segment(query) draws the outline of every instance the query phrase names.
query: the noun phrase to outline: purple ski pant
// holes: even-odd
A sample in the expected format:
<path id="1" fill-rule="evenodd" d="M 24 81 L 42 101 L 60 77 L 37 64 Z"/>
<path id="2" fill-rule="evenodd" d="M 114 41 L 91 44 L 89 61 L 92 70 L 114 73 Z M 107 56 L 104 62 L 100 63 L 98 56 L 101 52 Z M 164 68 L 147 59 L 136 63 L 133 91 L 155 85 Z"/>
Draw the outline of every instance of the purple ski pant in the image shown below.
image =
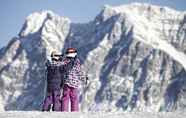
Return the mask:
<path id="1" fill-rule="evenodd" d="M 65 84 L 64 87 L 63 91 L 62 104 L 62 111 L 67 111 L 68 113 L 69 107 L 69 100 L 71 104 L 71 111 L 79 111 L 79 107 L 78 104 L 79 100 L 78 96 L 79 98 L 78 93 L 78 89 L 77 88 L 69 87 L 69 86 Z"/>
<path id="2" fill-rule="evenodd" d="M 52 104 L 53 106 L 52 107 L 52 111 L 61 111 L 61 104 L 62 106 L 60 96 L 60 90 L 55 90 L 57 91 L 49 92 L 48 91 L 47 96 L 44 101 L 43 106 L 43 111 L 49 111 L 51 106 Z"/>

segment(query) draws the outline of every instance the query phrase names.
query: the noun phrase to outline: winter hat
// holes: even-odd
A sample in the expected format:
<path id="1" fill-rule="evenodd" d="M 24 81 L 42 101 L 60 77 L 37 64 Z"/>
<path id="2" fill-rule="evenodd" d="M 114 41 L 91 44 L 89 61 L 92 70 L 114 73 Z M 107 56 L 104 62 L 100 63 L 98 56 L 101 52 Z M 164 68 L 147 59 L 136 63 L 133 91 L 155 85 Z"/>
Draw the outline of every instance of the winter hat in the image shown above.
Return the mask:
<path id="1" fill-rule="evenodd" d="M 77 53 L 77 50 L 74 48 L 68 48 L 66 51 L 66 56 L 69 57 L 74 57 L 72 58 L 76 57 Z"/>

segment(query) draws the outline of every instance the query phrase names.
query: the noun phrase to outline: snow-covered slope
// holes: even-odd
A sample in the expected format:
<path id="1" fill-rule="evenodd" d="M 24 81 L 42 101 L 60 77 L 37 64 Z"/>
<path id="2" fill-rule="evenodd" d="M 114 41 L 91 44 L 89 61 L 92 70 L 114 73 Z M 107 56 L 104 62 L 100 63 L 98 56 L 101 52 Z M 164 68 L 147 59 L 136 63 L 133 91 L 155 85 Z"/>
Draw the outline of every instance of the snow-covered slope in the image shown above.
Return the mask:
<path id="1" fill-rule="evenodd" d="M 84 70 L 89 76 L 90 80 L 87 86 L 80 88 L 80 106 L 82 111 L 177 111 L 186 109 L 186 17 L 186 13 L 177 11 L 166 7 L 162 7 L 145 4 L 134 3 L 134 4 L 125 5 L 113 7 L 107 5 L 97 16 L 94 20 L 83 24 L 74 24 L 67 18 L 59 16 L 50 11 L 36 12 L 28 16 L 23 27 L 20 32 L 18 37 L 13 38 L 6 47 L 0 50 L 0 83 L 1 87 L 0 104 L 0 110 L 39 110 L 44 97 L 44 89 L 46 85 L 44 68 L 46 60 L 52 50 L 57 50 L 62 52 L 68 47 L 76 47 Z"/>
<path id="2" fill-rule="evenodd" d="M 1 118 L 57 118 L 61 117 L 70 118 L 184 118 L 186 115 L 186 113 L 182 112 L 170 113 L 159 113 L 141 112 L 122 113 L 120 112 L 113 113 L 105 112 L 81 112 L 83 113 L 79 112 L 68 113 L 52 112 L 39 112 L 35 111 L 25 112 L 15 112 L 10 111 L 12 112 L 1 112 L 0 115 Z"/>

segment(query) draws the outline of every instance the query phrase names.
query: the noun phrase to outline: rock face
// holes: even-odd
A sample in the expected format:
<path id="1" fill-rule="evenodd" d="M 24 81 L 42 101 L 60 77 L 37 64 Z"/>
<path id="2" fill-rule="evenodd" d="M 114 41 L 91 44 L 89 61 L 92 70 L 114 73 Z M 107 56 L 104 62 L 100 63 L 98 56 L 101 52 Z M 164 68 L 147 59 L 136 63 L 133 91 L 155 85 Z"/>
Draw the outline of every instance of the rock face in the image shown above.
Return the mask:
<path id="1" fill-rule="evenodd" d="M 162 7 L 145 4 L 136 4 L 125 5 L 116 7 L 106 6 L 98 15 L 94 20 L 83 24 L 77 24 L 71 23 L 69 19 L 64 17 L 59 16 L 50 11 L 36 12 L 28 16 L 23 27 L 20 32 L 18 37 L 12 39 L 7 46 L 0 50 L 0 83 L 1 87 L 0 104 L 0 110 L 40 110 L 44 96 L 46 83 L 45 74 L 45 63 L 52 50 L 57 50 L 63 52 L 68 47 L 77 47 L 83 70 L 88 74 L 90 80 L 87 86 L 82 85 L 80 89 L 80 106 L 82 111 L 177 111 L 186 109 L 186 21 L 186 13 L 177 11 L 166 7 Z"/>

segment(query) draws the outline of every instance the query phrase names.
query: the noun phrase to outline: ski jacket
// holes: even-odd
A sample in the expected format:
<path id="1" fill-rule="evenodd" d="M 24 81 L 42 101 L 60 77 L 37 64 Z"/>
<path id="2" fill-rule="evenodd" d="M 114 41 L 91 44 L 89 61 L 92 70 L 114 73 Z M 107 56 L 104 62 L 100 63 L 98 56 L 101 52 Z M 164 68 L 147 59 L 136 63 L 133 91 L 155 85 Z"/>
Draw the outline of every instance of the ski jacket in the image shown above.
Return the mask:
<path id="1" fill-rule="evenodd" d="M 72 59 L 67 58 L 65 59 L 64 59 L 62 63 L 64 64 L 64 73 L 65 77 L 64 77 L 65 79 L 64 84 L 68 85 L 69 86 L 74 88 L 78 88 L 80 84 L 81 69 L 80 60 L 78 58 Z"/>
<path id="2" fill-rule="evenodd" d="M 63 76 L 62 72 L 63 70 L 63 66 L 61 62 L 49 62 L 46 64 L 47 70 L 47 91 L 52 92 L 50 91 L 60 90 L 62 85 L 62 84 L 63 80 L 62 82 Z"/>

